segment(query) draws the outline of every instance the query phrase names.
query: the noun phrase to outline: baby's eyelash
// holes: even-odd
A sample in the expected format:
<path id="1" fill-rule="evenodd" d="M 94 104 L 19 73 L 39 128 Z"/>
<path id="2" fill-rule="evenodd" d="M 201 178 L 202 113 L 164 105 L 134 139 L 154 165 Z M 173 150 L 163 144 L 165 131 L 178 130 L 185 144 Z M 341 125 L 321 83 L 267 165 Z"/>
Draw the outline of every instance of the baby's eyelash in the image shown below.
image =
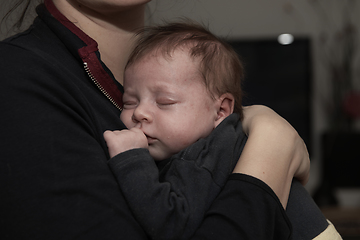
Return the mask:
<path id="1" fill-rule="evenodd" d="M 156 98 L 156 103 L 159 105 L 172 105 L 176 103 L 177 101 L 174 100 L 169 98 L 158 98 L 157 100 Z"/>
<path id="2" fill-rule="evenodd" d="M 123 103 L 123 107 L 125 108 L 129 108 L 137 106 L 137 103 L 134 101 L 127 101 Z"/>
<path id="3" fill-rule="evenodd" d="M 176 103 L 177 102 L 157 102 L 158 105 L 172 105 Z"/>

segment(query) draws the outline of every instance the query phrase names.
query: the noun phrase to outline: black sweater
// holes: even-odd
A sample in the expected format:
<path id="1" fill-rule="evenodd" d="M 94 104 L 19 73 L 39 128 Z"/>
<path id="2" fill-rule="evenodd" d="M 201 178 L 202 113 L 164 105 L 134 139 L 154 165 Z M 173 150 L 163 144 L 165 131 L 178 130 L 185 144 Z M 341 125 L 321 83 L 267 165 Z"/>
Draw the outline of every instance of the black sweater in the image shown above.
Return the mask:
<path id="1" fill-rule="evenodd" d="M 0 187 L 0 228 L 1 239 L 147 239 L 147 236 L 132 214 L 115 178 L 107 163 L 109 157 L 103 134 L 105 130 L 123 129 L 125 127 L 119 119 L 122 87 L 115 81 L 111 73 L 101 61 L 96 42 L 83 33 L 57 11 L 51 1 L 45 0 L 46 7 L 42 4 L 37 10 L 39 16 L 29 30 L 0 43 L 0 87 L 1 131 Z M 269 187 L 257 179 L 244 175 L 231 175 L 225 186 L 206 213 L 203 221 L 192 239 L 290 239 L 291 227 L 279 201 Z"/>
<path id="2" fill-rule="evenodd" d="M 237 114 L 233 114 L 228 117 L 205 139 L 201 139 L 169 159 L 156 164 L 146 149 L 134 149 L 121 153 L 110 160 L 109 164 L 117 179 L 121 189 L 135 217 L 152 239 L 189 239 L 199 226 L 206 212 L 225 184 L 239 157 L 246 142 L 247 138 L 244 134 Z M 300 183 L 294 179 L 291 189 L 287 213 L 293 226 L 293 240 L 312 239 L 319 235 L 328 225 L 320 210 Z M 234 173 L 230 178 L 239 180 L 248 176 Z M 229 211 L 234 206 L 228 205 Z M 270 195 L 275 196 L 268 188 Z M 244 224 L 244 219 L 238 223 Z M 250 191 L 249 197 L 253 196 Z"/>
<path id="3" fill-rule="evenodd" d="M 238 114 L 232 114 L 216 127 L 208 137 L 200 140 L 176 154 L 164 162 L 160 163 L 161 167 L 160 171 L 149 153 L 146 149 L 134 149 L 120 154 L 111 159 L 109 163 L 117 179 L 121 189 L 136 218 L 152 239 L 189 239 L 199 226 L 206 212 L 223 187 L 238 160 L 246 141 L 246 137 L 242 130 Z"/>

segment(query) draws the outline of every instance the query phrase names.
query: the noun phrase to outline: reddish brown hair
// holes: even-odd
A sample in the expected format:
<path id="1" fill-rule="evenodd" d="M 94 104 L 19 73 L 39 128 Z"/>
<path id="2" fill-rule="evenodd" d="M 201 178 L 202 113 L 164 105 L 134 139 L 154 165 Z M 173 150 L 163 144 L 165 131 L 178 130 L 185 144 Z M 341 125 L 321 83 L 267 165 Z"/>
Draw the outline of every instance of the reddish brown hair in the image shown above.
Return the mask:
<path id="1" fill-rule="evenodd" d="M 206 28 L 198 24 L 187 21 L 186 22 L 172 23 L 161 26 L 149 27 L 142 29 L 139 33 L 139 38 L 137 44 L 130 57 L 127 66 L 129 66 L 154 51 L 158 51 L 166 57 L 170 57 L 174 50 L 181 48 L 188 50 L 191 57 L 200 59 L 200 71 L 203 76 L 205 85 L 213 98 L 220 96 L 225 93 L 229 93 L 233 95 L 235 100 L 234 112 L 238 113 L 242 119 L 243 115 L 242 110 L 242 90 L 241 85 L 243 80 L 244 74 L 243 66 L 237 54 L 231 46 L 227 43 L 213 34 Z"/>

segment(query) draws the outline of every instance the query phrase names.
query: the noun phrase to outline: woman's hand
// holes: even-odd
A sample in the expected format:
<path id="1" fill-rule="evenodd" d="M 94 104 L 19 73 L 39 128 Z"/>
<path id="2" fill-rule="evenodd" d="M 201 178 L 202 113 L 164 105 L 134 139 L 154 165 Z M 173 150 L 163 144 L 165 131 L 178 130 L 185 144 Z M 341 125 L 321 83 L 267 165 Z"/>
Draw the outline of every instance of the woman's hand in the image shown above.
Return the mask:
<path id="1" fill-rule="evenodd" d="M 305 185 L 309 178 L 310 162 L 308 152 L 304 143 L 294 128 L 285 120 L 268 107 L 256 105 L 244 108 L 244 114 L 243 127 L 245 132 L 249 137 L 244 149 L 236 166 L 233 173 L 242 173 L 256 177 L 268 184 L 272 188 L 279 198 L 285 209 L 293 176 L 297 178 Z"/>
<path id="2" fill-rule="evenodd" d="M 148 148 L 148 142 L 146 137 L 144 133 L 138 128 L 135 127 L 128 130 L 105 131 L 103 135 L 108 147 L 110 157 L 113 157 L 120 153 L 124 152 L 131 149 L 140 148 Z"/>

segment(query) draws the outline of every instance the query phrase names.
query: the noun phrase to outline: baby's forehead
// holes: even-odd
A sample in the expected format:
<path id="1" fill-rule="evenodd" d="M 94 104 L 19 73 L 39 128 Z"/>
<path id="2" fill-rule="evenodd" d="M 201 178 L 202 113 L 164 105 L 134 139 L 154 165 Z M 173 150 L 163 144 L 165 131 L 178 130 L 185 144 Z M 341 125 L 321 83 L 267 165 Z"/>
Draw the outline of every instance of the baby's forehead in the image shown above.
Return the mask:
<path id="1" fill-rule="evenodd" d="M 156 85 L 160 84 L 161 80 L 166 79 L 168 84 L 171 82 L 174 84 L 183 84 L 185 80 L 188 84 L 195 81 L 199 81 L 203 83 L 203 76 L 200 70 L 199 60 L 191 56 L 187 49 L 177 49 L 171 52 L 157 51 L 151 51 L 139 58 L 134 62 L 127 68 L 128 71 L 124 80 L 126 81 L 127 77 L 132 79 L 133 73 L 137 76 L 141 76 L 142 79 L 158 79 L 152 83 Z M 169 81 L 172 79 L 175 81 Z"/>
<path id="2" fill-rule="evenodd" d="M 158 46 L 158 47 L 145 52 L 133 63 L 131 64 L 143 63 L 146 61 L 153 61 L 155 60 L 160 61 L 164 60 L 169 61 L 173 61 L 180 57 L 183 58 L 185 57 L 187 60 L 191 62 L 195 65 L 200 64 L 200 58 L 191 55 L 190 46 L 179 46 L 171 48 L 167 48 L 166 46 Z"/>

